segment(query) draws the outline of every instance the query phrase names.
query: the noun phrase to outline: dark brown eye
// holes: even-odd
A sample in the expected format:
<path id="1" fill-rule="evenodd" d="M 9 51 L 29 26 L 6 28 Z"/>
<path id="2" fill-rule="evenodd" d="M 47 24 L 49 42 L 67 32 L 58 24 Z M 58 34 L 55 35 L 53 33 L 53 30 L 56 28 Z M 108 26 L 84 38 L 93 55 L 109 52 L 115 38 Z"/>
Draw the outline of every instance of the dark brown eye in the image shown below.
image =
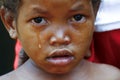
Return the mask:
<path id="1" fill-rule="evenodd" d="M 44 18 L 40 17 L 37 17 L 32 19 L 32 23 L 38 26 L 42 25 L 46 25 L 47 23 L 47 22 Z"/>
<path id="2" fill-rule="evenodd" d="M 79 14 L 75 15 L 70 19 L 70 22 L 81 22 L 81 23 L 85 21 L 85 17 L 83 15 Z"/>
<path id="3" fill-rule="evenodd" d="M 74 20 L 79 21 L 84 17 L 81 15 L 76 15 L 72 18 L 74 18 Z"/>
<path id="4" fill-rule="evenodd" d="M 42 19 L 44 18 L 38 17 L 33 19 L 35 23 L 40 23 L 44 20 Z"/>

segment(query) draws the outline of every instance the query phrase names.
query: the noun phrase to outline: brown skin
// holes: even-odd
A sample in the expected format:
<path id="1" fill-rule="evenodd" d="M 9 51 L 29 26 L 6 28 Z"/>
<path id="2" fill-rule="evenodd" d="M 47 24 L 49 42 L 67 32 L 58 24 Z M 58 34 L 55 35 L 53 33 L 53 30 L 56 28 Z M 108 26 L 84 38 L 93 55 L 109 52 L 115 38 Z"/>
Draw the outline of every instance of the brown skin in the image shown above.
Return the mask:
<path id="1" fill-rule="evenodd" d="M 21 42 L 24 49 L 27 54 L 30 58 L 28 61 L 15 71 L 12 72 L 2 77 L 1 80 L 11 80 L 12 77 L 13 79 L 18 80 L 81 80 L 118 80 L 119 78 L 119 70 L 115 68 L 111 67 L 105 66 L 100 67 L 100 65 L 88 62 L 83 59 L 84 55 L 88 52 L 94 29 L 94 20 L 95 18 L 93 8 L 90 0 L 23 0 L 23 4 L 22 5 L 19 9 L 19 13 L 17 17 L 17 21 L 13 18 L 10 23 L 8 20 L 9 18 L 3 17 L 6 16 L 6 12 L 4 8 L 2 9 L 1 13 L 1 17 L 9 33 L 13 33 L 15 35 L 9 35 L 13 38 L 18 37 Z M 55 50 L 57 50 L 59 54 L 62 52 L 58 51 L 62 49 L 63 50 L 67 49 L 67 53 L 73 54 L 72 55 L 72 59 L 73 58 L 70 62 L 63 64 L 66 61 L 64 59 L 58 61 L 63 61 L 62 63 L 62 64 L 54 64 L 49 61 L 48 60 L 49 55 Z M 104 75 L 108 75 L 111 72 L 113 76 L 107 77 Z M 111 70 L 111 71 L 104 71 L 105 68 Z M 75 18 L 76 15 L 79 18 Z M 11 17 L 11 14 L 7 14 L 10 15 Z"/>
<path id="2" fill-rule="evenodd" d="M 28 55 L 37 65 L 38 66 L 44 70 L 51 73 L 59 73 L 57 72 L 64 73 L 69 72 L 72 68 L 78 64 L 80 60 L 84 57 L 84 55 L 88 49 L 94 29 L 93 22 L 94 24 L 94 19 L 92 7 L 89 8 L 89 6 L 91 6 L 90 2 L 86 1 L 80 1 L 72 0 L 72 1 L 68 3 L 68 0 L 62 1 L 47 1 L 47 3 L 46 4 L 45 0 L 41 0 L 33 1 L 26 0 L 22 3 L 24 3 L 20 9 L 17 22 L 18 32 L 19 32 L 18 36 L 21 42 L 24 49 Z M 61 48 L 66 48 L 69 50 L 71 50 L 74 55 L 75 59 L 68 65 L 65 65 L 64 68 L 60 66 L 54 65 L 46 61 L 46 58 L 50 53 L 51 52 L 56 49 L 60 49 Z M 33 18 L 37 18 L 38 17 L 44 17 L 42 22 L 38 24 L 33 21 Z M 74 19 L 74 15 L 80 14 L 81 16 L 81 19 L 82 20 L 76 21 Z M 64 39 L 66 37 L 70 38 L 68 39 L 70 40 L 66 42 Z M 56 40 L 54 43 L 51 38 L 55 38 Z M 37 46 L 40 44 L 41 45 L 41 49 Z M 55 6 L 57 6 L 56 8 L 55 10 Z M 76 4 L 81 3 L 78 5 Z M 26 10 L 26 13 L 22 13 L 25 12 Z M 44 5 L 41 4 L 45 3 L 44 4 Z M 82 9 L 79 8 L 82 7 Z M 82 16 L 82 15 L 86 15 L 84 16 Z M 45 18 L 45 22 L 44 20 Z"/>

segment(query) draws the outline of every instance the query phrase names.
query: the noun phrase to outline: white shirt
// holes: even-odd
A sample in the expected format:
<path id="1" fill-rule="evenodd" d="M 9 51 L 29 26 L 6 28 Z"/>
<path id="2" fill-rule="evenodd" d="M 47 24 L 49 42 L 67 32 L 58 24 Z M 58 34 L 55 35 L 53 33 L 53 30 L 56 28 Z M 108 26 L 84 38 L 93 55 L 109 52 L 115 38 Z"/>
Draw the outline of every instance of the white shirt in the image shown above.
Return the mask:
<path id="1" fill-rule="evenodd" d="M 100 6 L 97 16 L 96 21 L 95 23 L 96 27 L 95 31 L 100 32 L 107 31 L 111 30 L 120 29 L 120 0 L 102 0 Z"/>

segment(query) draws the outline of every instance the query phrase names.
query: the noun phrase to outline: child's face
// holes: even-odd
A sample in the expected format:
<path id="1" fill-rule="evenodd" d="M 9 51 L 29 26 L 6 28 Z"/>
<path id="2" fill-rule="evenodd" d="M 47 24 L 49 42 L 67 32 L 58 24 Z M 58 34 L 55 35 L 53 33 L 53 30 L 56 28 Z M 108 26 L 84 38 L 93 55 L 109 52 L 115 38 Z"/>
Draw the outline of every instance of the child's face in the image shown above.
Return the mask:
<path id="1" fill-rule="evenodd" d="M 94 28 L 94 17 L 92 5 L 90 0 L 23 0 L 23 3 L 19 10 L 18 19 L 17 17 L 17 22 L 18 36 L 21 42 L 24 49 L 28 55 L 36 64 L 39 68 L 41 68 L 46 71 L 52 73 L 64 73 L 68 72 L 78 64 L 79 64 L 88 50 L 92 36 Z"/>

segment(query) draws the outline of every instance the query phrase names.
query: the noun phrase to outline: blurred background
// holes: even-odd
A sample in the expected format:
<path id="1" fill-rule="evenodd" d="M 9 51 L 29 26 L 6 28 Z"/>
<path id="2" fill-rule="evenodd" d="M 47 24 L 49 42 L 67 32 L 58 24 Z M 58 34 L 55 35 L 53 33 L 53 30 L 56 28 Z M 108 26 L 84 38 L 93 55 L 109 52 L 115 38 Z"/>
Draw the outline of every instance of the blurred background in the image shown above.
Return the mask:
<path id="1" fill-rule="evenodd" d="M 15 49 L 14 46 L 15 48 L 15 43 L 16 41 L 12 39 L 11 39 L 7 31 L 4 27 L 1 20 L 0 21 L 0 75 L 2 75 L 9 72 L 13 70 L 13 66 L 15 54 Z"/>

